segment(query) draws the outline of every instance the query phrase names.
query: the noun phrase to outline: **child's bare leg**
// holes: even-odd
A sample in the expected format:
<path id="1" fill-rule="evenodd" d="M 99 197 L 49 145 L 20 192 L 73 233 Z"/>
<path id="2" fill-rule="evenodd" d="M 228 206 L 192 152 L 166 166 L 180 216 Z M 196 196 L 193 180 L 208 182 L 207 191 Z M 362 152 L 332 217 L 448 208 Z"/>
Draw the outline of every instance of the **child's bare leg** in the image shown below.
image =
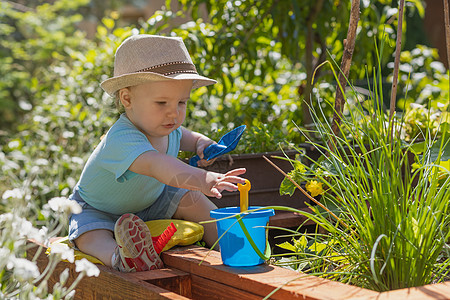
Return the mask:
<path id="1" fill-rule="evenodd" d="M 173 218 L 196 222 L 211 220 L 210 213 L 211 210 L 217 209 L 217 206 L 208 199 L 205 195 L 200 192 L 196 191 L 189 191 L 181 198 L 180 203 L 173 217 Z M 216 223 L 208 223 L 206 224 L 202 224 L 204 227 L 204 234 L 203 239 L 210 248 L 218 239 L 216 227 Z M 218 246 L 215 247 L 218 249 Z"/>
<path id="2" fill-rule="evenodd" d="M 77 247 L 83 252 L 97 258 L 101 261 L 106 265 L 111 267 L 111 259 L 117 244 L 113 236 L 113 232 L 109 230 L 102 229 L 95 230 L 89 231 L 83 234 L 76 239 L 74 241 Z"/>

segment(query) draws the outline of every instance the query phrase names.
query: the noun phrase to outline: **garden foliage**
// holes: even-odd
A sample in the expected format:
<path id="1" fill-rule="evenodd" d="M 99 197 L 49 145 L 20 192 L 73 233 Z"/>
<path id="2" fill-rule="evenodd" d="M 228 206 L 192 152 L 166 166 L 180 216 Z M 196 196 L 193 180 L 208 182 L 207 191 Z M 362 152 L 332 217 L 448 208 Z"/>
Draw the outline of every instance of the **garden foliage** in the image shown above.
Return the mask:
<path id="1" fill-rule="evenodd" d="M 339 131 L 349 133 L 332 140 L 333 133 L 329 122 L 321 122 L 318 116 L 324 111 L 314 111 L 316 135 L 321 137 L 320 142 L 310 141 L 322 155 L 321 159 L 304 164 L 294 160 L 294 169 L 289 176 L 299 184 L 306 179 L 319 185 L 320 203 L 325 207 L 311 206 L 313 213 L 303 213 L 324 229 L 326 233 L 305 234 L 291 242 L 279 245 L 295 254 L 292 258 L 280 260 L 279 264 L 318 275 L 378 291 L 382 291 L 419 286 L 446 280 L 450 269 L 450 252 L 447 243 L 450 236 L 449 224 L 450 176 L 450 158 L 449 121 L 446 117 L 435 120 L 437 129 L 428 123 L 426 128 L 407 142 L 402 137 L 403 119 L 398 116 L 390 122 L 379 98 L 382 93 L 379 77 L 374 77 L 374 85 L 369 87 L 372 96 L 365 98 L 355 91 L 347 98 L 349 114 L 342 122 Z M 295 186 L 286 179 L 279 190 L 283 193 L 292 193 Z M 446 99 L 439 99 L 445 110 L 448 103 Z M 392 125 L 394 129 L 393 137 L 389 132 Z M 309 190 L 312 197 L 315 190 Z M 359 100 L 350 102 L 350 98 Z M 418 143 L 418 137 L 423 141 Z"/>
<path id="2" fill-rule="evenodd" d="M 321 106 L 330 114 L 332 110 L 327 101 L 310 101 L 311 92 L 320 92 L 323 97 L 332 97 L 334 84 L 314 90 L 312 84 L 313 71 L 330 56 L 336 61 L 341 61 L 348 28 L 351 1 L 327 0 L 309 0 L 300 2 L 291 0 L 277 0 L 263 1 L 256 4 L 248 1 L 208 0 L 178 0 L 190 14 L 197 26 L 202 26 L 205 37 L 201 49 L 206 49 L 202 55 L 205 62 L 214 61 L 209 70 L 209 77 L 218 78 L 226 85 L 223 92 L 217 91 L 223 100 L 222 114 L 226 117 L 234 102 L 228 101 L 229 93 L 235 91 L 242 93 L 248 85 L 273 88 L 276 93 L 283 87 L 290 86 L 295 87 L 296 108 L 289 113 L 289 120 L 295 119 L 298 124 L 306 125 L 310 123 L 308 106 L 316 107 Z M 356 47 L 353 54 L 353 60 L 358 62 L 358 66 L 352 65 L 349 80 L 359 82 L 372 72 L 377 63 L 377 55 L 373 45 L 374 39 L 387 39 L 389 45 L 395 46 L 396 33 L 396 25 L 397 2 L 384 1 L 361 1 L 361 13 Z M 406 40 L 411 45 L 424 42 L 424 38 L 413 35 L 419 31 L 406 31 L 409 21 L 421 21 L 424 15 L 424 8 L 421 0 L 407 1 L 407 12 L 404 29 L 407 36 Z M 255 93 L 250 97 L 250 101 L 257 101 L 253 105 L 260 109 L 266 109 L 266 103 L 272 104 L 266 93 Z M 317 71 L 315 80 L 319 82 L 335 82 L 332 73 L 325 71 Z M 382 55 L 382 66 L 389 62 L 390 47 L 386 47 L 385 51 Z M 239 109 L 234 115 L 240 116 Z"/>

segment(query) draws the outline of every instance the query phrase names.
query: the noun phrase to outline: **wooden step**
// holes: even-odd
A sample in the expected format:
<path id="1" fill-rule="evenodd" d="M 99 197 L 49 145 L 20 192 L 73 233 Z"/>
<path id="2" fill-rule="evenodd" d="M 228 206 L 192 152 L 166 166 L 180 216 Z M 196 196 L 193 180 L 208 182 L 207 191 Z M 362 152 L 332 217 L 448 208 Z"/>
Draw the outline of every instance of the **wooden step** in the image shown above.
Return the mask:
<path id="1" fill-rule="evenodd" d="M 143 272 L 130 273 L 130 275 L 138 280 L 141 280 L 165 289 L 180 295 L 191 298 L 192 297 L 191 288 L 191 278 L 190 274 L 177 269 L 168 268 L 166 269 L 161 269 Z"/>
<path id="2" fill-rule="evenodd" d="M 191 298 L 190 284 L 190 274 L 177 269 L 176 270 L 166 269 L 135 273 L 123 273 L 106 266 L 101 265 L 97 265 L 101 274 L 97 277 L 84 277 L 77 286 L 75 295 L 75 299 L 89 300 L 94 299 L 161 299 L 184 300 Z M 62 271 L 68 268 L 70 273 L 67 285 L 68 287 L 75 280 L 78 275 L 75 271 L 75 264 L 64 262 L 60 262 L 57 266 L 48 283 L 49 289 L 57 282 Z M 43 250 L 38 257 L 37 263 L 41 273 L 48 264 L 48 257 Z M 27 252 L 27 258 L 32 259 L 35 255 L 40 245 L 30 241 L 30 244 L 35 244 Z"/>

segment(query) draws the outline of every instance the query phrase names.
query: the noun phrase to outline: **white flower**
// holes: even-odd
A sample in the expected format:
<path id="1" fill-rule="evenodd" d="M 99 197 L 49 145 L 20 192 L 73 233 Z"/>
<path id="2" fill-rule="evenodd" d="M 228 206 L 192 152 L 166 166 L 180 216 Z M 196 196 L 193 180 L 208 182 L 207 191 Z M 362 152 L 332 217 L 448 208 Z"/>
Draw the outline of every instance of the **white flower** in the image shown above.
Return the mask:
<path id="1" fill-rule="evenodd" d="M 67 268 L 62 271 L 64 272 L 61 272 L 60 277 L 60 281 L 61 285 L 65 285 L 68 279 L 70 274 L 69 273 L 69 269 Z"/>
<path id="2" fill-rule="evenodd" d="M 10 213 L 6 213 L 1 215 L 0 216 L 0 224 L 4 224 L 6 225 L 1 227 L 8 227 L 10 231 L 9 234 L 14 236 L 19 242 L 23 237 L 28 238 L 34 239 L 38 241 L 43 241 L 43 233 L 39 230 L 33 226 L 31 222 L 14 214 Z"/>
<path id="3" fill-rule="evenodd" d="M 8 143 L 8 147 L 12 149 L 19 148 L 20 146 L 20 141 L 16 140 L 12 140 L 12 141 Z"/>
<path id="4" fill-rule="evenodd" d="M 17 188 L 16 188 L 12 190 L 7 190 L 3 193 L 2 198 L 4 200 L 11 198 L 15 199 L 19 199 L 23 198 L 23 193 L 21 189 Z"/>
<path id="5" fill-rule="evenodd" d="M 37 242 L 41 243 L 45 243 L 48 239 L 48 233 L 49 235 L 48 228 L 45 226 L 44 226 L 40 228 L 38 232 L 34 238 Z"/>
<path id="6" fill-rule="evenodd" d="M 5 248 L 0 248 L 0 269 L 4 269 L 5 266 L 9 260 L 11 253 L 9 249 Z M 1 296 L 0 298 L 1 300 Z"/>
<path id="7" fill-rule="evenodd" d="M 81 272 L 85 273 L 88 277 L 92 277 L 93 276 L 98 277 L 100 271 L 96 265 L 90 262 L 85 258 L 83 258 L 80 260 L 75 261 L 76 267 L 76 272 Z"/>
<path id="8" fill-rule="evenodd" d="M 430 66 L 431 68 L 436 70 L 442 73 L 445 73 L 446 71 L 444 66 L 443 63 L 436 61 L 432 62 L 431 61 Z"/>
<path id="9" fill-rule="evenodd" d="M 33 279 L 39 276 L 40 274 L 38 268 L 36 264 L 26 259 L 22 258 L 10 257 L 10 258 L 7 264 L 7 269 L 12 270 L 15 276 L 19 279 L 24 280 L 28 280 Z"/>
<path id="10" fill-rule="evenodd" d="M 74 250 L 70 248 L 69 248 L 67 244 L 59 243 L 55 243 L 51 245 L 51 253 L 59 254 L 61 255 L 61 259 L 66 260 L 72 263 L 74 262 Z"/>
<path id="11" fill-rule="evenodd" d="M 0 224 L 5 223 L 5 224 L 9 224 L 13 221 L 14 217 L 12 213 L 5 213 L 0 215 Z"/>
<path id="12" fill-rule="evenodd" d="M 35 162 L 36 165 L 39 166 L 47 166 L 49 164 L 48 160 L 40 158 L 41 159 L 37 159 Z"/>
<path id="13" fill-rule="evenodd" d="M 33 224 L 29 221 L 23 218 L 19 218 L 18 220 L 17 218 L 16 224 L 19 225 L 19 234 L 22 236 L 27 237 L 31 237 L 38 236 L 39 232 L 39 230 L 38 229 L 33 227 Z"/>
<path id="14" fill-rule="evenodd" d="M 441 102 L 437 102 L 437 107 L 442 110 L 446 105 L 446 104 Z"/>
<path id="15" fill-rule="evenodd" d="M 50 199 L 48 202 L 48 204 L 53 211 L 60 212 L 67 212 L 75 214 L 77 214 L 81 212 L 81 207 L 76 201 L 67 199 L 68 198 L 62 197 L 57 197 Z"/>
<path id="16" fill-rule="evenodd" d="M 7 248 L 3 247 L 1 248 L 0 249 L 0 261 L 2 261 L 6 258 L 9 257 L 10 254 L 10 250 Z"/>
<path id="17" fill-rule="evenodd" d="M 62 135 L 64 139 L 65 138 L 71 138 L 75 136 L 76 135 L 72 132 L 68 131 L 64 131 Z"/>
<path id="18" fill-rule="evenodd" d="M 79 165 L 83 165 L 84 164 L 84 160 L 82 158 L 78 157 L 72 157 L 72 162 Z"/>
<path id="19" fill-rule="evenodd" d="M 45 232 L 45 228 L 43 232 L 37 228 L 33 227 L 33 224 L 29 221 L 25 219 L 21 218 L 15 222 L 19 225 L 18 232 L 18 236 L 23 237 L 27 239 L 33 239 L 37 242 L 41 243 L 45 241 L 46 235 L 44 234 Z"/>

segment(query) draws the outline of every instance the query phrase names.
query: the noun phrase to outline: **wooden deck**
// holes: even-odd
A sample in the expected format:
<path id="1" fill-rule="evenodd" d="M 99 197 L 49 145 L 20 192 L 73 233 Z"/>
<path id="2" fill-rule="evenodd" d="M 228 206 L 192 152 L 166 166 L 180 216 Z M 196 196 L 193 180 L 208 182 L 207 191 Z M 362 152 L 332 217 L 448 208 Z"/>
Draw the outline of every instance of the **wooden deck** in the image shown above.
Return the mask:
<path id="1" fill-rule="evenodd" d="M 122 273 L 105 266 L 99 266 L 100 271 L 100 277 L 84 278 L 77 287 L 75 299 L 234 299 L 261 299 L 273 292 L 269 299 L 279 299 L 283 300 L 292 299 L 450 299 L 450 283 L 445 283 L 381 293 L 319 278 L 302 274 L 275 266 L 265 265 L 243 268 L 234 268 L 223 265 L 220 258 L 220 253 L 213 251 L 207 255 L 208 250 L 204 248 L 195 246 L 174 248 L 162 254 L 162 258 L 167 268 L 153 271 L 134 273 Z M 59 273 L 66 268 L 70 268 L 70 276 L 69 283 L 73 281 L 77 275 L 73 264 L 61 262 L 50 281 L 50 286 L 55 282 L 55 278 L 59 278 Z M 45 267 L 48 258 L 42 253 L 38 260 L 38 264 L 41 269 Z M 29 257 L 35 253 L 37 246 L 29 250 Z"/>

